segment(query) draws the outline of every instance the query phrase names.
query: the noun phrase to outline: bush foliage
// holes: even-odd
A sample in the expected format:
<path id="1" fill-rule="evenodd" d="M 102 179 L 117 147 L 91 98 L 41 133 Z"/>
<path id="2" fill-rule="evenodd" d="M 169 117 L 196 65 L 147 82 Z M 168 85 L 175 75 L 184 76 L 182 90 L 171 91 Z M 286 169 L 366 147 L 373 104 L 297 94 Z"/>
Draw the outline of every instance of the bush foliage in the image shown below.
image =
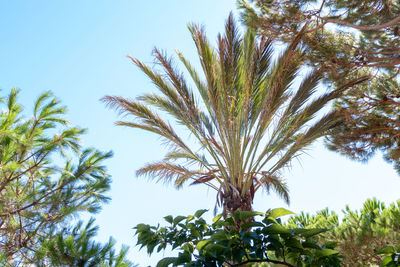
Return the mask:
<path id="1" fill-rule="evenodd" d="M 152 254 L 155 250 L 159 252 L 169 247 L 179 252 L 177 257 L 167 257 L 158 262 L 157 267 L 174 266 L 243 266 L 243 264 L 260 263 L 267 263 L 280 264 L 284 266 L 340 266 L 341 257 L 338 251 L 334 250 L 334 243 L 328 243 L 321 245 L 316 242 L 316 237 L 327 230 L 319 229 L 289 228 L 282 225 L 280 217 L 292 213 L 284 208 L 270 210 L 266 213 L 245 211 L 236 211 L 233 216 L 225 218 L 221 215 L 214 218 L 213 223 L 209 224 L 201 217 L 207 210 L 199 210 L 192 216 L 179 216 L 175 217 L 169 216 L 163 217 L 169 225 L 165 227 L 140 224 L 135 227 L 138 243 L 142 247 L 146 247 L 148 253 Z"/>

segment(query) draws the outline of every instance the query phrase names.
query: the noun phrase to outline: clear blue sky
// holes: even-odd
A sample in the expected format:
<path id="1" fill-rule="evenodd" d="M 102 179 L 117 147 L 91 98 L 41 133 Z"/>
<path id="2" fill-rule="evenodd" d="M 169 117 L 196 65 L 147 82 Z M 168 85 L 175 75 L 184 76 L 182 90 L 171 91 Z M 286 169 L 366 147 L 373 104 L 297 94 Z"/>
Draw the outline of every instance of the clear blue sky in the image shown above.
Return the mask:
<path id="1" fill-rule="evenodd" d="M 192 61 L 197 62 L 195 49 L 186 26 L 190 22 L 205 24 L 210 40 L 215 40 L 217 33 L 223 29 L 224 21 L 232 9 L 236 13 L 235 0 L 171 1 L 141 1 L 137 0 L 105 1 L 101 0 L 69 1 L 0 1 L 0 87 L 2 95 L 6 95 L 12 86 L 22 89 L 20 99 L 29 114 L 31 110 L 32 100 L 43 91 L 51 90 L 69 108 L 68 117 L 73 124 L 88 129 L 88 134 L 84 136 L 84 144 L 106 151 L 113 149 L 115 156 L 106 163 L 113 178 L 111 194 L 112 200 L 96 217 L 100 227 L 99 240 L 105 241 L 110 236 L 131 247 L 129 257 L 141 266 L 154 265 L 162 255 L 156 255 L 150 258 L 136 247 L 132 227 L 139 223 L 157 224 L 166 215 L 188 215 L 201 208 L 210 208 L 210 218 L 215 201 L 215 193 L 201 186 L 187 187 L 178 191 L 172 187 L 135 177 L 135 170 L 147 163 L 161 158 L 165 150 L 156 136 L 137 130 L 116 127 L 112 124 L 117 118 L 114 112 L 106 108 L 98 99 L 107 94 L 134 97 L 142 93 L 154 90 L 150 82 L 125 56 L 129 54 L 151 64 L 151 52 L 154 45 L 172 54 L 176 48 L 181 51 Z M 378 155 L 367 164 L 354 162 L 324 149 L 323 145 L 316 144 L 284 174 L 290 186 L 292 203 L 289 208 L 295 212 L 304 211 L 311 212 L 328 207 L 339 212 L 347 203 L 353 208 L 359 208 L 368 197 L 375 197 L 388 203 L 399 199 L 400 177 Z M 259 192 L 255 201 L 255 209 L 263 211 L 271 207 L 285 206 L 279 199 Z"/>

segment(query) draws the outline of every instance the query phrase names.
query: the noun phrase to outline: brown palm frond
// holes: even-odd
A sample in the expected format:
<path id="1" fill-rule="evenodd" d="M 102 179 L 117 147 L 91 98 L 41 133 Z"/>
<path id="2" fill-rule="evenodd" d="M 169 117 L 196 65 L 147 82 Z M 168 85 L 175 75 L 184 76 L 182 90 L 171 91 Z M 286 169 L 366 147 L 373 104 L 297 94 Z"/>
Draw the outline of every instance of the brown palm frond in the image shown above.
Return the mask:
<path id="1" fill-rule="evenodd" d="M 145 175 L 149 177 L 157 177 L 158 181 L 171 182 L 176 182 L 176 180 L 182 179 L 186 180 L 196 175 L 203 174 L 198 171 L 192 171 L 180 165 L 171 163 L 170 162 L 162 161 L 163 162 L 150 163 L 136 171 L 136 175 L 141 176 Z M 183 182 L 178 183 L 181 185 Z"/>

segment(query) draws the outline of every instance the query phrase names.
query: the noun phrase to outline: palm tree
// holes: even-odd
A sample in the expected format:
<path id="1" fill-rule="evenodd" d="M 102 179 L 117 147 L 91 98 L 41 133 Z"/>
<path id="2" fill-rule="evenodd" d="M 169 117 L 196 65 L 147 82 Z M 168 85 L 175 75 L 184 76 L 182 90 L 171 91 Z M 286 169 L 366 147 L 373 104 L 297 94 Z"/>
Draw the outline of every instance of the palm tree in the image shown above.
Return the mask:
<path id="1" fill-rule="evenodd" d="M 177 54 L 191 77 L 197 93 L 190 88 L 183 75 L 175 69 L 172 59 L 154 48 L 155 59 L 163 69 L 163 74 L 136 59 L 130 58 L 153 82 L 160 92 L 142 95 L 134 100 L 116 96 L 105 96 L 103 101 L 121 113 L 133 116 L 136 120 L 119 121 L 115 124 L 146 130 L 163 137 L 172 148 L 161 161 L 148 164 L 137 171 L 137 175 L 146 175 L 166 181 L 173 181 L 177 188 L 188 182 L 192 184 L 205 184 L 217 191 L 217 204 L 222 205 L 224 209 L 224 214 L 238 210 L 251 210 L 254 193 L 263 187 L 268 193 L 271 189 L 289 203 L 288 189 L 281 176 L 281 170 L 291 162 L 300 152 L 337 123 L 339 117 L 336 112 L 330 112 L 317 120 L 315 116 L 329 101 L 340 95 L 345 88 L 361 81 L 354 81 L 341 88 L 311 100 L 321 78 L 321 71 L 316 70 L 308 74 L 303 80 L 297 90 L 293 90 L 294 82 L 302 63 L 301 51 L 297 47 L 299 37 L 291 43 L 275 62 L 271 59 L 273 54 L 272 40 L 257 37 L 249 28 L 243 36 L 239 32 L 231 13 L 226 23 L 224 36 L 218 36 L 218 46 L 215 50 L 209 44 L 203 28 L 195 25 L 190 25 L 189 29 L 196 45 L 204 76 L 200 75 L 179 51 Z M 189 131 L 199 145 L 196 149 L 179 135 L 171 124 L 165 119 L 163 115 L 169 116 Z M 156 113 L 154 109 L 162 111 L 162 116 Z"/>

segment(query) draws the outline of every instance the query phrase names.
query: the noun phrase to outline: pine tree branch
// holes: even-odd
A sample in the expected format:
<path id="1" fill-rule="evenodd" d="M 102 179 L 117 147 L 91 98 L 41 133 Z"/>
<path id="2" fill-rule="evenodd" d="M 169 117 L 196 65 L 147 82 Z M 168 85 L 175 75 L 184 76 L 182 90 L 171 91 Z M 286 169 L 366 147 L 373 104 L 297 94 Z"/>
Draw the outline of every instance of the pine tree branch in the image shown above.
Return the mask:
<path id="1" fill-rule="evenodd" d="M 357 25 L 350 23 L 346 21 L 335 19 L 329 19 L 318 16 L 317 17 L 322 20 L 328 23 L 333 23 L 341 25 L 346 26 L 363 31 L 371 31 L 383 29 L 388 27 L 393 26 L 400 22 L 400 15 L 385 23 L 376 25 L 368 25 L 370 26 L 364 25 Z"/>

